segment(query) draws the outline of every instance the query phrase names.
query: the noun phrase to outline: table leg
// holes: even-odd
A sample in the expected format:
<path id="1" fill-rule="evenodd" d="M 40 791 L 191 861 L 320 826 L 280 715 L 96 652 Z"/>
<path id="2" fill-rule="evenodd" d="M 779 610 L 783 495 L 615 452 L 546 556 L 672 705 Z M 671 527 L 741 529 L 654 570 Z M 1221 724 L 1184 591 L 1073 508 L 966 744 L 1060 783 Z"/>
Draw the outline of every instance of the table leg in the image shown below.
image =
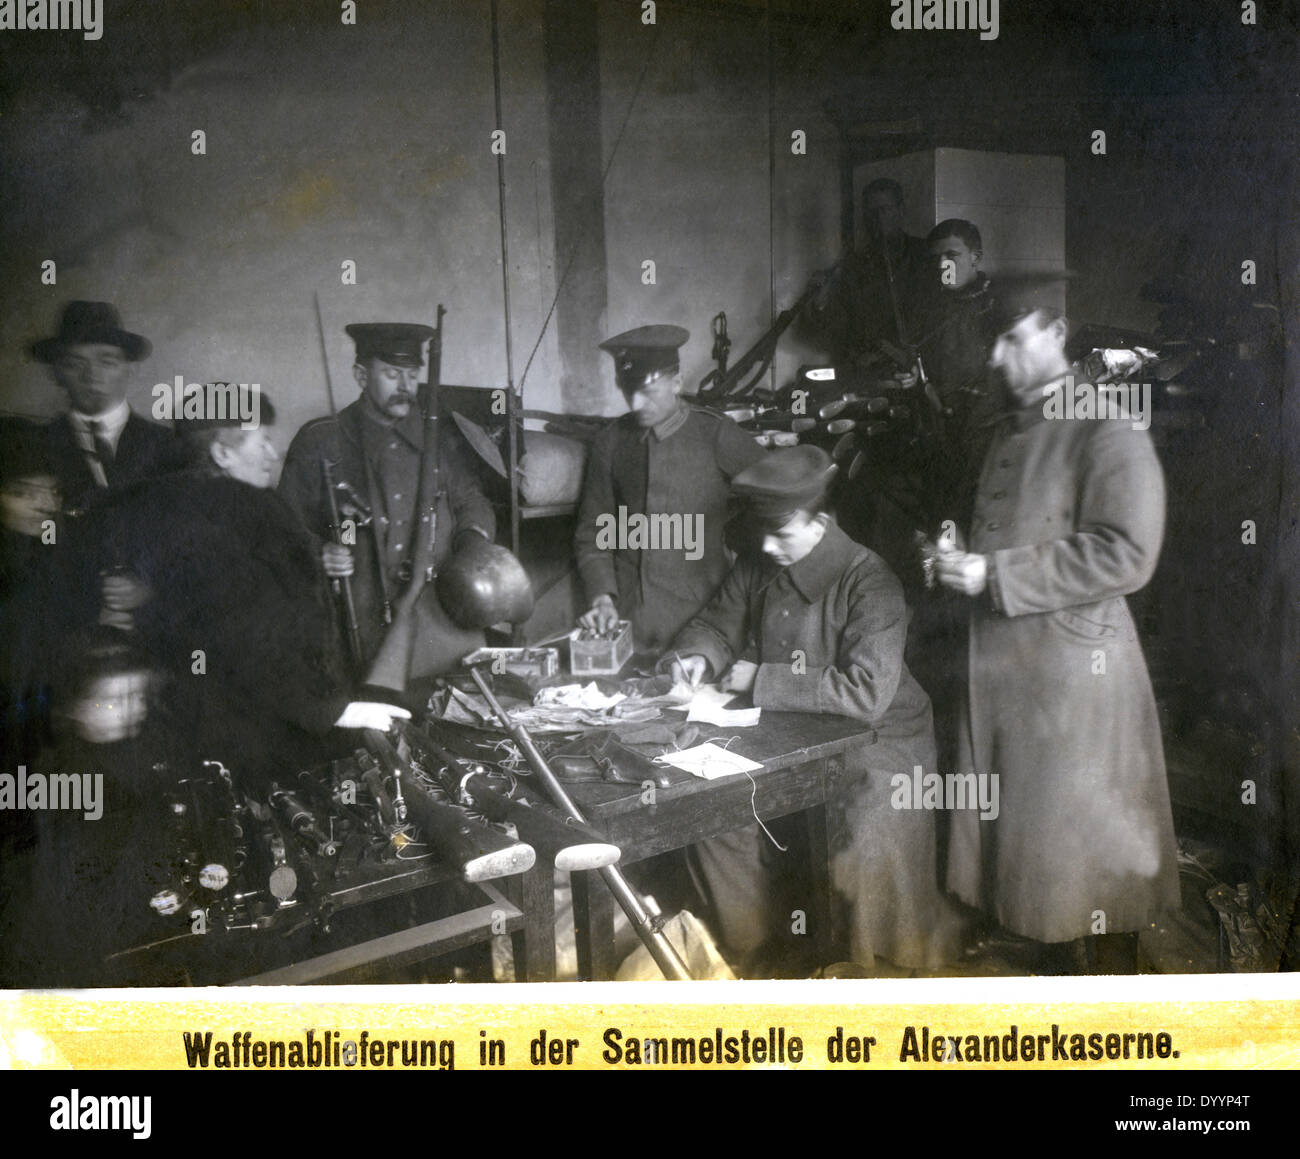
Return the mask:
<path id="1" fill-rule="evenodd" d="M 597 871 L 584 871 L 571 873 L 575 936 L 578 959 L 578 971 L 580 980 L 608 980 L 614 978 L 617 968 L 614 939 L 614 900 Z"/>
<path id="2" fill-rule="evenodd" d="M 554 885 L 553 869 L 544 858 L 526 873 L 509 879 L 509 893 L 525 916 L 523 928 L 511 934 L 516 982 L 554 981 L 556 969 Z"/>
<path id="3" fill-rule="evenodd" d="M 843 957 L 838 948 L 843 940 L 844 930 L 836 928 L 838 913 L 830 873 L 830 843 L 828 806 L 823 804 L 810 809 L 805 813 L 809 850 L 809 864 L 812 881 L 812 899 L 813 911 L 810 916 L 817 965 L 824 966 Z M 827 801 L 833 798 L 843 774 L 843 763 L 841 757 L 833 756 L 826 760 L 824 770 Z"/>

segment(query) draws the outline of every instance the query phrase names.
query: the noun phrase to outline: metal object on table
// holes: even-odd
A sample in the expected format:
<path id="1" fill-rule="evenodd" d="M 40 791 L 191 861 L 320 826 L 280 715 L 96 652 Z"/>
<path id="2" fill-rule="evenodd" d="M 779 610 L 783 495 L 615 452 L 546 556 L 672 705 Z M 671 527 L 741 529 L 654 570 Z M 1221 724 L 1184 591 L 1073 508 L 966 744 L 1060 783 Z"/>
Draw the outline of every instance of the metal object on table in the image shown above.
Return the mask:
<path id="1" fill-rule="evenodd" d="M 663 932 L 660 919 L 650 914 L 642 900 L 618 868 L 610 864 L 597 871 L 666 978 L 674 980 L 690 980 L 691 975 L 675 948 Z M 512 721 L 500 704 L 478 668 L 471 668 L 470 672 L 481 693 L 506 731 L 510 734 L 556 804 L 576 820 L 585 824 L 587 819 L 560 783 L 524 727 Z"/>
<path id="2" fill-rule="evenodd" d="M 406 790 L 405 801 L 416 824 L 448 860 L 459 866 L 464 882 L 475 883 L 524 872 L 535 864 L 536 853 L 532 846 L 472 819 L 466 811 L 433 792 L 414 775 L 387 737 L 375 730 L 365 729 L 364 734 L 368 748 L 391 773 L 399 785 L 404 770 Z"/>
<path id="3" fill-rule="evenodd" d="M 631 621 L 620 620 L 615 630 L 607 635 L 595 634 L 586 629 L 575 629 L 570 635 L 570 668 L 574 676 L 597 675 L 613 675 L 619 673 L 632 654 L 633 646 Z"/>
<path id="4" fill-rule="evenodd" d="M 412 725 L 402 722 L 399 729 L 415 758 L 436 768 L 445 788 L 458 797 L 457 803 L 469 804 L 492 822 L 512 824 L 521 837 L 563 872 L 594 870 L 617 863 L 622 851 L 588 826 L 553 809 L 543 802 L 522 801 L 499 792 L 492 784 L 484 766 L 450 752 L 429 735 Z"/>

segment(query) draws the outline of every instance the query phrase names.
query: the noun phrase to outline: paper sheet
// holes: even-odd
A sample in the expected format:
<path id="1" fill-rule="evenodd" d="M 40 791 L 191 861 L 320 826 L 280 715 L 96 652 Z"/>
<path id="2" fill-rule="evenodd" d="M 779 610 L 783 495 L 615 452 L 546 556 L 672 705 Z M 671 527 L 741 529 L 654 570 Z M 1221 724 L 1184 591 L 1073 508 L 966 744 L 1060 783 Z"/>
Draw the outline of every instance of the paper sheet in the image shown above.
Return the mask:
<path id="1" fill-rule="evenodd" d="M 711 742 L 656 758 L 658 762 L 678 768 L 707 780 L 762 769 L 763 765 Z"/>
<path id="2" fill-rule="evenodd" d="M 747 727 L 757 724 L 761 716 L 761 708 L 729 709 L 725 707 L 736 694 L 728 691 L 722 691 L 714 684 L 704 684 L 695 688 L 689 703 L 676 706 L 687 711 L 687 721 L 713 724 L 724 727 Z"/>

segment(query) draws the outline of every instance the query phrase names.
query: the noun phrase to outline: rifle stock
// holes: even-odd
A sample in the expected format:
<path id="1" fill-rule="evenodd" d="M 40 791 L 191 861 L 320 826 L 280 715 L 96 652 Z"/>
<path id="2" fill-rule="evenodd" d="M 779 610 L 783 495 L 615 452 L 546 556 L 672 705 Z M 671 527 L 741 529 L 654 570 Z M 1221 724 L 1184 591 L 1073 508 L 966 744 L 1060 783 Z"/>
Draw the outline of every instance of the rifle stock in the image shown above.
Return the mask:
<path id="1" fill-rule="evenodd" d="M 524 802 L 497 792 L 484 774 L 474 771 L 471 763 L 450 752 L 412 725 L 402 722 L 399 727 L 409 746 L 423 758 L 426 765 L 444 770 L 440 778 L 449 794 L 462 789 L 477 810 L 492 821 L 512 823 L 520 836 L 558 869 L 567 872 L 598 869 L 618 862 L 622 851 L 588 826 L 564 815 L 542 802 Z"/>
<path id="2" fill-rule="evenodd" d="M 504 834 L 472 819 L 465 810 L 440 799 L 415 777 L 386 736 L 368 728 L 363 734 L 368 749 L 383 768 L 395 774 L 411 817 L 443 860 L 459 868 L 464 882 L 473 883 L 525 872 L 535 864 L 536 854 L 532 846 L 522 841 L 513 840 Z"/>

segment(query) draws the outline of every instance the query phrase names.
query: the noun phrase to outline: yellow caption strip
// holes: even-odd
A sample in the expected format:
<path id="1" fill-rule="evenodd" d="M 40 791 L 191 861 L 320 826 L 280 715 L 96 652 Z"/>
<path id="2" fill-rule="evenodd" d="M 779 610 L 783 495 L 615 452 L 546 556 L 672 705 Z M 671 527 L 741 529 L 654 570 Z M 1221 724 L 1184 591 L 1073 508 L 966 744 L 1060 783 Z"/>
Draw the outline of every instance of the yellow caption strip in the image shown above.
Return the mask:
<path id="1" fill-rule="evenodd" d="M 272 989 L 5 994 L 0 997 L 0 1064 L 10 1068 L 173 1069 L 200 1071 L 310 1071 L 534 1069 L 960 1069 L 1159 1070 L 1300 1067 L 1300 978 L 1290 975 L 1264 978 L 1016 979 L 971 982 L 671 984 Z"/>

